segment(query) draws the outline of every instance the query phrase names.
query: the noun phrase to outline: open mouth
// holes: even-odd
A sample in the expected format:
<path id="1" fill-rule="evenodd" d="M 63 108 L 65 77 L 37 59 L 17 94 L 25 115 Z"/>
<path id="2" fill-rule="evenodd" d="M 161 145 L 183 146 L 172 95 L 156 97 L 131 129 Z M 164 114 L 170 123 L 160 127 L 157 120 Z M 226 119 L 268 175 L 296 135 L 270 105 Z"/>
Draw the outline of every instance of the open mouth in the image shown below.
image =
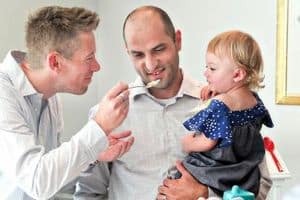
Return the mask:
<path id="1" fill-rule="evenodd" d="M 152 78 L 151 79 L 155 80 L 163 78 L 162 77 L 163 73 L 165 70 L 165 68 L 161 68 L 157 70 L 155 70 L 155 71 L 151 73 L 147 73 L 148 76 Z"/>

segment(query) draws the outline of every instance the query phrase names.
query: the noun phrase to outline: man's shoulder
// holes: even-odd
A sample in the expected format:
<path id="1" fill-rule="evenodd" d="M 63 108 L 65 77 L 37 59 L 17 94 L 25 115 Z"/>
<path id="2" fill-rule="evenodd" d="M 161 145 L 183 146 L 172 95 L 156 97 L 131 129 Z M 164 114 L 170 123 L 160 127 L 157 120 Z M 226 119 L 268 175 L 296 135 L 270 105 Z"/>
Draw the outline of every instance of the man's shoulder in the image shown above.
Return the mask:
<path id="1" fill-rule="evenodd" d="M 12 81 L 10 80 L 9 76 L 4 73 L 3 74 L 0 70 L 0 96 L 3 97 L 3 96 L 8 97 L 13 95 L 13 94 L 15 95 L 17 91 L 16 90 L 16 89 L 13 85 Z"/>

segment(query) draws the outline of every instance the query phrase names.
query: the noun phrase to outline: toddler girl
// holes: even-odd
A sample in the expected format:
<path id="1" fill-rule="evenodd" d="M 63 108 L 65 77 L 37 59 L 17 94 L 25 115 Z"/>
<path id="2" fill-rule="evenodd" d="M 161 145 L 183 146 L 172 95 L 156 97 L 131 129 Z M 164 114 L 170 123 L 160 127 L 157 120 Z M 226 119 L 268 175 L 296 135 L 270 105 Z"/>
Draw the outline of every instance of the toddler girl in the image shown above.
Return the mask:
<path id="1" fill-rule="evenodd" d="M 260 131 L 263 124 L 269 127 L 273 127 L 273 123 L 267 110 L 255 90 L 263 87 L 262 83 L 263 79 L 261 74 L 263 69 L 263 62 L 260 49 L 257 43 L 249 34 L 238 31 L 228 31 L 220 34 L 213 38 L 208 45 L 206 57 L 206 69 L 204 73 L 208 83 L 210 90 L 216 92 L 218 95 L 207 101 L 199 112 L 191 118 L 184 122 L 184 126 L 189 130 L 195 132 L 185 136 L 182 141 L 183 150 L 189 154 L 183 162 L 186 169 L 200 182 L 208 186 L 220 195 L 226 190 L 230 189 L 234 185 L 238 185 L 242 188 L 252 192 L 257 196 L 260 183 L 260 172 L 258 166 L 262 160 L 265 152 L 262 138 Z"/>

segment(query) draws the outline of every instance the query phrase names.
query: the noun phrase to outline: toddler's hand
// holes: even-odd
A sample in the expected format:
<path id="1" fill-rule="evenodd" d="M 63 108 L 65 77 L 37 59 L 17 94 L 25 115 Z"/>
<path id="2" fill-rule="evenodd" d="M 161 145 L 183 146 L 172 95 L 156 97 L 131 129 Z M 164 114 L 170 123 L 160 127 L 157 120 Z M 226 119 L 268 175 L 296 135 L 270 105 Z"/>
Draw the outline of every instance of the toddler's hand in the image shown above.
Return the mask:
<path id="1" fill-rule="evenodd" d="M 216 92 L 211 90 L 209 86 L 210 85 L 207 85 L 203 87 L 200 92 L 200 99 L 204 101 L 213 97 L 217 95 L 217 94 Z"/>

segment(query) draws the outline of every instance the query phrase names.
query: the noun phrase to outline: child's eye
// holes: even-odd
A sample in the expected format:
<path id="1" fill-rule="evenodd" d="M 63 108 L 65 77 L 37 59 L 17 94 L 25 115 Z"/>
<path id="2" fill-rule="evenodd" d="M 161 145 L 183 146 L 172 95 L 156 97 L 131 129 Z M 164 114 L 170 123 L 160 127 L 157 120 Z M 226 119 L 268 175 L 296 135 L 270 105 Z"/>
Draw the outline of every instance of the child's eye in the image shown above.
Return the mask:
<path id="1" fill-rule="evenodd" d="M 216 69 L 212 66 L 205 66 L 206 68 L 207 69 L 211 71 L 214 71 Z"/>

